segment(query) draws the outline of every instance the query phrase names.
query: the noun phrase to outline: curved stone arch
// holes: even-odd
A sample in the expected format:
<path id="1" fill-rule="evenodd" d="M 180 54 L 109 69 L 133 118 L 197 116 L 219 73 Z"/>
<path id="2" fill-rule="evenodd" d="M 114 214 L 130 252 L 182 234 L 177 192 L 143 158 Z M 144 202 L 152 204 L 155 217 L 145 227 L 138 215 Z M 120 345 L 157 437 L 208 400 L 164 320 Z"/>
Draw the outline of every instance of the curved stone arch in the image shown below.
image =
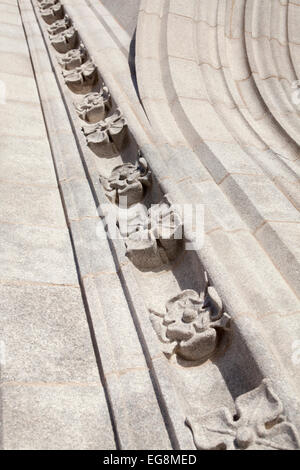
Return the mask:
<path id="1" fill-rule="evenodd" d="M 215 221 L 226 231 L 233 260 L 237 253 L 246 253 L 253 242 L 253 257 L 259 256 L 267 264 L 271 261 L 277 272 L 295 293 L 298 288 L 295 283 L 295 271 L 298 261 L 292 266 L 297 256 L 292 238 L 299 229 L 299 193 L 297 189 L 299 178 L 298 160 L 299 150 L 297 142 L 298 110 L 294 108 L 285 113 L 284 107 L 288 98 L 287 92 L 281 85 L 263 87 L 257 80 L 256 61 L 253 57 L 253 47 L 248 44 L 251 31 L 247 26 L 253 20 L 257 28 L 263 12 L 252 15 L 252 1 L 232 2 L 203 1 L 183 2 L 176 0 L 151 2 L 144 0 L 141 4 L 137 32 L 137 73 L 141 98 L 152 126 L 160 139 L 160 144 L 165 143 L 180 154 L 188 148 L 189 165 L 198 169 L 191 181 L 200 192 Z M 238 215 L 252 235 L 243 240 L 237 236 L 233 239 L 226 229 L 225 206 L 234 218 Z M 256 261 L 252 267 L 249 262 L 245 268 L 256 280 L 264 278 Z M 250 82 L 243 100 L 236 79 Z M 297 78 L 289 57 L 288 48 L 285 48 L 290 75 L 289 79 Z M 277 110 L 271 109 L 271 101 L 280 90 L 281 99 Z M 293 259 L 292 264 L 279 261 L 277 254 L 282 249 L 289 259 Z M 269 46 L 267 57 L 277 71 L 278 65 L 274 58 L 274 51 Z M 269 21 L 273 10 L 267 7 L 266 12 Z M 252 223 L 257 216 L 262 219 L 260 224 Z M 285 9 L 287 4 L 282 1 L 278 8 Z M 277 214 L 273 209 L 274 204 L 281 208 Z M 234 42 L 240 50 L 234 54 Z M 245 226 L 240 225 L 239 230 L 243 231 Z"/>

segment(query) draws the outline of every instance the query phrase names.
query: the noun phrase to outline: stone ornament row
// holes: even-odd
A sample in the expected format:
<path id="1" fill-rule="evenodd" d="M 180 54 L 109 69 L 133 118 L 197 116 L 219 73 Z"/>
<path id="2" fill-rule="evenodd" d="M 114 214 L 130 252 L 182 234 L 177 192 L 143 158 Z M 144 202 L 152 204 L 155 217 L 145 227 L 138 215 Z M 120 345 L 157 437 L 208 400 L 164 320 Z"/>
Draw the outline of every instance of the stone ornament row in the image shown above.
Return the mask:
<path id="1" fill-rule="evenodd" d="M 60 55 L 58 59 L 66 85 L 76 94 L 86 94 L 81 101 L 74 104 L 77 114 L 86 124 L 81 128 L 88 146 L 96 152 L 99 146 L 107 152 L 112 149 L 121 150 L 126 136 L 127 122 L 119 108 L 112 112 L 111 96 L 107 87 L 103 84 L 99 92 L 92 91 L 98 77 L 97 68 L 87 51 L 83 43 L 79 42 L 78 33 L 59 0 L 37 0 L 43 20 L 49 25 L 48 31 L 51 44 Z M 273 390 L 270 379 L 264 379 L 257 388 L 237 398 L 235 402 L 236 413 L 234 415 L 226 408 L 221 408 L 204 415 L 186 417 L 186 424 L 191 430 L 196 448 L 201 450 L 250 449 L 300 449 L 300 443 L 296 428 L 284 417 L 282 404 Z M 125 231 L 120 230 L 126 246 L 128 258 L 139 268 L 152 269 L 176 258 L 182 249 L 178 232 L 184 230 L 181 216 L 169 202 L 167 197 L 146 212 L 139 211 L 139 207 L 152 183 L 152 175 L 144 156 L 139 151 L 136 164 L 126 163 L 114 168 L 109 178 L 99 177 L 108 200 L 114 206 L 118 208 L 123 197 L 127 198 L 126 211 L 132 211 L 132 224 L 127 224 Z M 222 339 L 230 327 L 230 317 L 224 310 L 223 304 L 214 287 L 210 285 L 207 277 L 205 290 L 203 294 L 187 289 L 168 301 L 163 312 L 150 311 L 150 319 L 166 357 L 171 358 L 174 354 L 181 360 L 198 366 L 210 358 L 222 344 Z M 164 227 L 168 225 L 168 237 L 164 238 Z M 118 225 L 122 228 L 122 221 L 118 219 Z"/>

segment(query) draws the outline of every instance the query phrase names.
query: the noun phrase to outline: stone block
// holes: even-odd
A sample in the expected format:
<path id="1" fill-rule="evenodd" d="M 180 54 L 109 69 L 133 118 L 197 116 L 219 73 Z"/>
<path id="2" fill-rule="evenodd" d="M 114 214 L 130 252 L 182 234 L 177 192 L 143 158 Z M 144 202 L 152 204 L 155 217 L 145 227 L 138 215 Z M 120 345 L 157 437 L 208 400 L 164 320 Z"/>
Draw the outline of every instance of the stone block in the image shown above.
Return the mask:
<path id="1" fill-rule="evenodd" d="M 13 61 L 11 53 L 4 51 L 0 51 L 0 68 L 1 72 L 23 76 L 32 77 L 32 68 L 30 63 L 28 57 L 23 54 L 14 54 Z"/>
<path id="2" fill-rule="evenodd" d="M 0 255 L 0 279 L 9 280 L 23 280 L 42 283 L 65 284 L 77 285 L 78 281 L 69 234 L 68 229 L 61 229 L 0 223 L 0 236 L 2 245 L 2 249 Z"/>
<path id="3" fill-rule="evenodd" d="M 106 378 L 110 397 L 114 405 L 115 412 L 122 444 L 122 437 L 124 436 L 126 450 L 138 449 L 141 450 L 150 450 L 171 449 L 171 445 L 163 420 L 153 388 L 148 370 L 132 370 L 118 376 L 113 375 Z"/>
<path id="4" fill-rule="evenodd" d="M 240 214 L 249 226 L 251 230 L 256 230 L 265 220 L 274 221 L 300 222 L 299 213 L 295 208 L 276 187 L 271 181 L 264 177 L 259 177 L 250 175 L 234 174 L 227 177 L 221 185 L 221 187 L 237 208 Z"/>
<path id="5" fill-rule="evenodd" d="M 55 384 L 43 386 L 38 384 L 24 385 L 15 384 L 2 386 L 1 390 L 3 411 L 1 420 L 3 433 L 2 448 L 6 450 L 99 450 L 116 449 L 109 414 L 103 392 L 100 383 L 93 385 L 73 385 Z"/>
<path id="6" fill-rule="evenodd" d="M 8 181 L 17 183 L 28 184 L 33 183 L 37 185 L 56 185 L 56 178 L 52 159 L 49 144 L 47 140 L 34 140 L 26 139 L 16 136 L 1 136 L 1 178 Z"/>
<path id="7" fill-rule="evenodd" d="M 1 204 L 1 209 L 0 220 L 10 223 L 19 224 L 29 224 L 39 226 L 58 227 L 65 228 L 65 217 L 59 192 L 57 187 L 51 187 L 44 185 L 25 185 L 12 183 L 0 180 Z"/>
<path id="8" fill-rule="evenodd" d="M 258 230 L 256 236 L 260 241 L 268 253 L 270 254 L 275 265 L 288 281 L 290 285 L 294 288 L 296 292 L 300 292 L 300 247 L 299 243 L 300 237 L 300 223 L 289 223 L 267 222 L 262 228 Z"/>
<path id="9" fill-rule="evenodd" d="M 6 3 L 1 3 L 0 6 L 0 16 L 1 18 L 0 23 L 4 23 L 16 25 L 20 25 L 22 24 L 17 5 L 16 4 L 12 5 L 10 5 Z"/>
<path id="10" fill-rule="evenodd" d="M 69 220 L 78 220 L 82 218 L 91 217 L 98 217 L 98 213 L 89 184 L 87 179 L 75 179 L 68 181 L 62 181 L 61 184 L 64 202 L 67 209 L 68 217 Z"/>
<path id="11" fill-rule="evenodd" d="M 34 382 L 51 382 L 55 383 L 68 382 L 70 385 L 83 382 L 91 383 L 99 381 L 99 374 L 93 349 L 85 311 L 79 287 L 52 286 L 15 283 L 0 284 L 1 305 L 0 310 L 1 338 L 5 346 L 5 362 L 1 367 L 1 382 L 23 382 L 28 384 Z"/>
<path id="12" fill-rule="evenodd" d="M 39 99 L 36 87 L 36 83 L 33 77 L 32 78 L 26 77 L 22 77 L 19 75 L 14 75 L 6 73 L 0 73 L 0 82 L 4 83 L 5 89 L 5 100 L 10 101 L 19 101 L 23 103 L 32 103 L 39 104 Z"/>
<path id="13" fill-rule="evenodd" d="M 0 114 L 2 121 L 0 132 L 0 136 L 5 135 L 36 139 L 41 139 L 39 138 L 47 139 L 45 127 L 40 106 L 39 104 L 33 103 L 12 102 L 8 102 L 0 106 Z"/>

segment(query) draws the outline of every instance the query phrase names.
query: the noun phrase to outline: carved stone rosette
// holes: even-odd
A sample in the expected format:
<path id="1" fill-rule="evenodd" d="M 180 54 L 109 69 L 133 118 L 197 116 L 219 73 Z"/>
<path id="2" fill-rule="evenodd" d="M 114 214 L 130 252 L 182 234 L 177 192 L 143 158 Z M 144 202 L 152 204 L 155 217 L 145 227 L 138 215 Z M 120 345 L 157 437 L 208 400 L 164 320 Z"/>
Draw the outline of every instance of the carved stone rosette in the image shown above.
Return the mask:
<path id="1" fill-rule="evenodd" d="M 82 42 L 78 49 L 73 49 L 69 51 L 62 56 L 58 58 L 58 61 L 61 67 L 65 70 L 72 70 L 76 68 L 81 66 L 87 59 L 87 52 L 85 47 Z"/>
<path id="2" fill-rule="evenodd" d="M 167 262 L 175 259 L 182 245 L 183 233 L 183 228 L 181 218 L 173 206 L 171 206 L 167 201 L 163 201 L 159 204 L 153 205 L 148 211 L 144 219 L 143 223 L 136 227 L 136 230 L 129 234 L 126 240 L 127 255 L 136 266 L 140 268 L 151 268 L 158 267 Z"/>
<path id="3" fill-rule="evenodd" d="M 73 27 L 71 27 L 55 35 L 51 35 L 50 37 L 50 41 L 52 45 L 56 50 L 57 52 L 62 53 L 66 53 L 70 51 L 76 47 L 77 37 L 77 30 Z"/>
<path id="4" fill-rule="evenodd" d="M 152 177 L 151 171 L 149 170 L 147 162 L 139 153 L 140 157 L 137 164 L 128 163 L 115 167 L 109 178 L 101 177 L 100 180 L 104 187 L 108 199 L 115 204 L 119 204 L 121 197 L 122 199 L 122 205 L 125 206 L 125 198 L 127 198 L 127 207 L 128 207 L 139 202 L 144 198 L 146 189 L 151 185 Z"/>
<path id="5" fill-rule="evenodd" d="M 71 23 L 70 19 L 68 15 L 65 15 L 63 19 L 55 21 L 55 22 L 48 27 L 48 29 L 47 29 L 50 36 L 59 34 L 60 33 L 70 28 L 71 24 Z"/>
<path id="6" fill-rule="evenodd" d="M 216 291 L 213 287 L 207 286 L 206 291 L 202 297 L 193 290 L 185 290 L 167 302 L 165 313 L 161 314 L 151 310 L 150 317 L 153 326 L 160 340 L 164 346 L 163 350 L 167 357 L 170 357 L 174 354 L 187 361 L 202 361 L 208 359 L 214 352 L 218 345 L 220 333 L 222 331 L 228 330 L 230 322 L 230 316 L 223 312 L 222 302 Z"/>
<path id="7" fill-rule="evenodd" d="M 39 4 L 40 10 L 45 10 L 52 7 L 58 3 L 58 0 L 42 0 L 38 2 L 40 3 Z"/>
<path id="8" fill-rule="evenodd" d="M 113 155 L 113 154 L 122 149 L 123 142 L 126 135 L 127 127 L 127 122 L 120 109 L 117 109 L 113 115 L 95 124 L 83 127 L 82 130 L 86 138 L 87 145 L 101 152 L 101 149 L 105 155 Z"/>
<path id="9" fill-rule="evenodd" d="M 196 448 L 200 450 L 295 450 L 300 448 L 300 443 L 298 434 L 294 425 L 287 421 L 287 419 L 283 414 L 283 407 L 281 402 L 273 390 L 270 379 L 264 379 L 259 387 L 238 397 L 235 402 L 236 414 L 233 416 L 229 409 L 224 407 L 198 418 L 190 417 L 186 418 L 186 424 L 191 428 L 193 435 Z"/>
<path id="10" fill-rule="evenodd" d="M 107 87 L 103 85 L 101 88 L 100 92 L 93 92 L 86 95 L 80 103 L 76 103 L 75 106 L 76 111 L 79 117 L 83 120 L 90 123 L 95 123 L 105 119 L 106 116 L 111 107 L 111 97 L 109 91 Z"/>
<path id="11" fill-rule="evenodd" d="M 63 7 L 60 2 L 58 2 L 49 8 L 45 9 L 41 9 L 41 15 L 43 19 L 46 23 L 51 24 L 59 20 L 63 19 L 64 15 L 64 11 Z"/>
<path id="12" fill-rule="evenodd" d="M 80 66 L 71 71 L 67 70 L 62 71 L 64 78 L 65 82 L 71 89 L 73 91 L 77 93 L 82 93 L 90 91 L 94 84 L 97 76 L 97 69 L 94 63 L 90 60 Z"/>

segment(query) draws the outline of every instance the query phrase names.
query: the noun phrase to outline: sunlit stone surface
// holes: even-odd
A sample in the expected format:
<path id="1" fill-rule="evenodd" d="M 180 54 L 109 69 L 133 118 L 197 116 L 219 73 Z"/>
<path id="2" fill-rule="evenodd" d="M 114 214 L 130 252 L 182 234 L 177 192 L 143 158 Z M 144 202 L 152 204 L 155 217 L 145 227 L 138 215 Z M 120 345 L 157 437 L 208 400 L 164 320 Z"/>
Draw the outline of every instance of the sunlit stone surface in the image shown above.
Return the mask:
<path id="1" fill-rule="evenodd" d="M 1 449 L 210 449 L 300 449 L 300 427 L 300 150 L 300 0 L 0 0 L 0 192 L 0 295 Z"/>

